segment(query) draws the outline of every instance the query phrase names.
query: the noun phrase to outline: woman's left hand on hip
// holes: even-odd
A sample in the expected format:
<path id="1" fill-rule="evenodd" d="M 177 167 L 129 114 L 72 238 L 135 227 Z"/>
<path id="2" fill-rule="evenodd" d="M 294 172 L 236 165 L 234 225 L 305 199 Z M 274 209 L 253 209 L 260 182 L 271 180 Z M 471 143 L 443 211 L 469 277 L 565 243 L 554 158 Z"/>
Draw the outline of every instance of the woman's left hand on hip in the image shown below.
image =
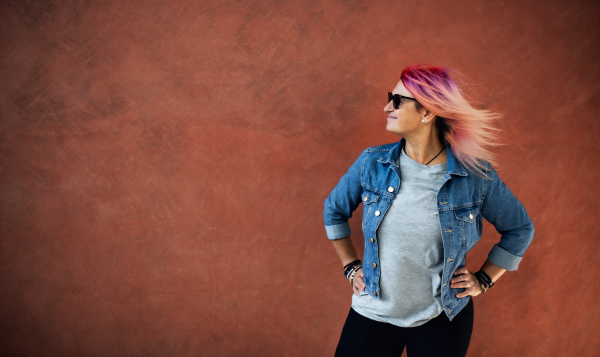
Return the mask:
<path id="1" fill-rule="evenodd" d="M 457 298 L 461 298 L 469 296 L 476 296 L 481 294 L 481 290 L 479 282 L 476 276 L 472 273 L 468 271 L 466 267 L 462 267 L 457 269 L 454 273 L 454 277 L 450 281 L 450 287 L 454 289 L 462 288 L 466 290 L 456 295 Z"/>

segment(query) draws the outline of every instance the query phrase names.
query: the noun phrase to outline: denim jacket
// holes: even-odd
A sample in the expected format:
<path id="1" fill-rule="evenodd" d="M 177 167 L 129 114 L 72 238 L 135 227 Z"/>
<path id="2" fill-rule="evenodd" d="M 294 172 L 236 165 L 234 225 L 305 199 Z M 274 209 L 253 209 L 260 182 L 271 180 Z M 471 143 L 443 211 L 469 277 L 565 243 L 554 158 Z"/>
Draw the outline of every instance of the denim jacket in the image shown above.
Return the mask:
<path id="1" fill-rule="evenodd" d="M 516 270 L 534 235 L 533 224 L 523 206 L 500 179 L 495 170 L 486 162 L 488 179 L 479 177 L 466 169 L 447 146 L 447 175 L 437 194 L 437 203 L 444 250 L 441 297 L 445 313 L 451 321 L 468 302 L 469 297 L 457 298 L 456 294 L 465 289 L 450 289 L 450 281 L 455 270 L 466 265 L 466 254 L 481 239 L 482 217 L 492 224 L 501 235 L 500 241 L 492 248 L 488 256 L 490 262 L 507 270 Z M 344 175 L 325 201 L 324 208 L 325 227 L 328 239 L 333 240 L 348 237 L 351 233 L 348 220 L 361 201 L 364 205 L 362 225 L 364 244 L 363 270 L 367 293 L 378 300 L 380 293 L 380 272 L 377 229 L 396 196 L 401 183 L 398 162 L 400 151 L 404 144 L 404 138 L 400 142 L 366 149 Z"/>

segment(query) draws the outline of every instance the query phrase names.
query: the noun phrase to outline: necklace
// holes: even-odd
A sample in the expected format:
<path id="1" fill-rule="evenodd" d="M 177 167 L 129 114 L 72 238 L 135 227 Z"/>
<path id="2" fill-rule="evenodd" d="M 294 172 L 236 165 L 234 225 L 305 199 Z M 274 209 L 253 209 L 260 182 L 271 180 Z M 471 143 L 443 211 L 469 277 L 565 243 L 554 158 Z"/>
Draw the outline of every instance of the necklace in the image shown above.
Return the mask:
<path id="1" fill-rule="evenodd" d="M 445 146 L 442 146 L 442 148 L 438 154 L 433 157 L 430 161 L 425 164 L 426 165 L 427 165 L 437 158 L 443 151 L 445 148 Z"/>

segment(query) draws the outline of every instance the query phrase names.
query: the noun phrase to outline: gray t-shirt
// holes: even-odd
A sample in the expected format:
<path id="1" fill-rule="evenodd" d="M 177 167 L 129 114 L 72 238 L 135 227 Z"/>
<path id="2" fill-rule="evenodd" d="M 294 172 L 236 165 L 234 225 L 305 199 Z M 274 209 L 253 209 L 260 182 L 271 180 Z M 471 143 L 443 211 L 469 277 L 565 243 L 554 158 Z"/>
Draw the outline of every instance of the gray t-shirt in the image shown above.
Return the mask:
<path id="1" fill-rule="evenodd" d="M 431 166 L 423 165 L 409 158 L 402 149 L 399 161 L 401 181 L 397 196 L 388 210 L 377 231 L 381 272 L 380 279 L 381 294 L 378 300 L 363 292 L 359 295 L 353 295 L 352 304 L 353 309 L 360 314 L 373 320 L 390 323 L 402 327 L 413 327 L 421 325 L 442 313 L 441 290 L 441 280 L 444 252 L 437 206 L 437 193 L 445 179 L 447 168 L 445 163 Z"/>

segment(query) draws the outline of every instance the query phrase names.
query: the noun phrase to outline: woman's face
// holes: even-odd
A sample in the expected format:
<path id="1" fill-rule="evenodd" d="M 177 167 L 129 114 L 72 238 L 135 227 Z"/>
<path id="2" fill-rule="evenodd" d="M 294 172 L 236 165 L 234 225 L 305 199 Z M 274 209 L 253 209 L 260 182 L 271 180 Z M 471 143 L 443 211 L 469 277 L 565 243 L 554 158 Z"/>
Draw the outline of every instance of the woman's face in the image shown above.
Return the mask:
<path id="1" fill-rule="evenodd" d="M 404 137 L 422 128 L 422 124 L 423 114 L 417 111 L 413 100 L 402 99 L 401 103 L 398 109 L 394 109 L 391 101 L 384 107 L 384 111 L 387 115 L 387 123 L 386 128 L 388 131 Z M 403 85 L 400 80 L 392 92 L 392 94 L 397 94 L 408 97 L 414 98 Z"/>

